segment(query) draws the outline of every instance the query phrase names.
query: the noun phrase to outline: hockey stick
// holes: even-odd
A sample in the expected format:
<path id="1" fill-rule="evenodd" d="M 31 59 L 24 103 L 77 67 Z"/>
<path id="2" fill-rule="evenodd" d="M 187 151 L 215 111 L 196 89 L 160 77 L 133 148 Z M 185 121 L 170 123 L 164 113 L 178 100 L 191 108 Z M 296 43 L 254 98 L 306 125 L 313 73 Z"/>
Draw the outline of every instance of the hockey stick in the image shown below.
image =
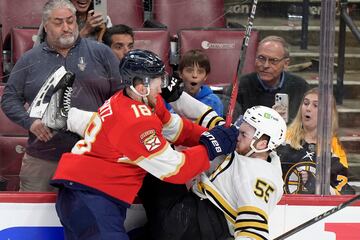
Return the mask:
<path id="1" fill-rule="evenodd" d="M 360 200 L 360 195 L 356 195 L 356 196 L 345 202 L 344 202 L 337 206 L 315 217 L 300 225 L 281 235 L 273 239 L 276 240 L 282 240 L 287 238 L 292 235 L 317 222 L 329 216 L 350 205 L 354 202 Z"/>
<path id="2" fill-rule="evenodd" d="M 240 52 L 240 56 L 237 67 L 237 71 L 235 76 L 233 80 L 233 86 L 231 94 L 230 99 L 229 105 L 226 117 L 226 121 L 225 125 L 229 127 L 231 125 L 233 113 L 235 108 L 236 100 L 238 93 L 239 82 L 242 70 L 244 65 L 246 53 L 253 25 L 257 4 L 258 0 L 253 0 L 250 14 L 248 18 L 248 21 L 244 38 L 243 39 L 242 46 Z"/>

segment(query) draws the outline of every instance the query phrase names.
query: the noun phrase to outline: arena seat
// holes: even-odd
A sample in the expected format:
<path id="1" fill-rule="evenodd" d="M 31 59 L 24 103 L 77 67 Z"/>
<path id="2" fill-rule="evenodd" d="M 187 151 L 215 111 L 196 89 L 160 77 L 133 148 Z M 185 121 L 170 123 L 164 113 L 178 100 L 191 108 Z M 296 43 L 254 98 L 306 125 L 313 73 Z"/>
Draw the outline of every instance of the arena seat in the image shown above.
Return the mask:
<path id="1" fill-rule="evenodd" d="M 2 32 L 3 40 L 10 35 L 11 28 L 18 26 L 38 27 L 41 23 L 42 9 L 47 0 L 37 0 L 35 4 L 33 0 L 0 0 L 0 21 L 2 24 Z M 108 12 L 113 24 L 120 24 L 118 23 L 126 24 L 132 27 L 142 27 L 144 20 L 144 9 L 142 0 L 108 0 L 107 4 L 108 8 Z"/>
<path id="2" fill-rule="evenodd" d="M 159 55 L 166 65 L 166 69 L 168 73 L 171 73 L 171 68 L 169 63 L 169 59 L 170 39 L 169 32 L 165 29 L 153 29 L 149 28 L 149 29 L 142 28 L 140 29 L 134 29 L 134 38 L 135 42 L 134 44 L 134 48 L 150 50 Z"/>
<path id="3" fill-rule="evenodd" d="M 28 27 L 16 27 L 11 30 L 11 58 L 12 64 L 15 64 L 17 61 L 24 53 L 32 48 L 36 37 L 38 32 L 38 28 Z"/>
<path id="4" fill-rule="evenodd" d="M 237 66 L 240 56 L 240 51 L 245 33 L 245 30 L 235 29 L 223 28 L 221 29 L 186 29 L 179 31 L 180 56 L 190 49 L 202 49 L 209 57 L 211 65 L 211 72 L 208 77 L 207 84 L 215 86 L 225 86 L 230 85 L 236 73 Z M 259 34 L 256 30 L 252 30 L 251 35 L 246 54 L 244 66 L 242 73 L 243 74 L 251 72 L 255 70 L 255 63 L 256 51 L 259 39 Z"/>
<path id="5" fill-rule="evenodd" d="M 167 68 L 169 68 L 168 59 L 169 61 L 169 56 L 170 40 L 169 33 L 166 29 L 144 28 L 134 28 L 135 48 L 146 49 L 154 52 L 161 56 L 164 62 L 167 63 Z M 12 29 L 11 33 L 12 39 L 11 45 L 12 51 L 12 60 L 14 64 L 25 52 L 32 48 L 34 42 L 33 39 L 36 35 L 38 30 L 37 28 L 17 27 Z"/>
<path id="6" fill-rule="evenodd" d="M 0 15 L 2 26 L 2 38 L 5 43 L 10 36 L 11 28 L 18 26 L 26 26 L 39 27 L 41 22 L 42 14 L 42 9 L 47 0 L 37 0 L 36 3 L 32 0 L 0 0 Z"/>
<path id="7" fill-rule="evenodd" d="M 19 175 L 23 156 L 25 152 L 25 148 L 27 141 L 27 137 L 14 137 L 0 136 L 0 157 L 1 155 L 0 162 L 0 191 L 19 191 Z"/>
<path id="8" fill-rule="evenodd" d="M 28 135 L 28 131 L 16 124 L 9 119 L 7 117 L 2 110 L 0 106 L 0 137 L 1 135 L 6 136 L 26 136 Z M 0 85 L 0 102 L 3 93 L 4 85 Z"/>
<path id="9" fill-rule="evenodd" d="M 171 36 L 174 36 L 179 30 L 184 28 L 203 27 L 225 27 L 224 6 L 224 0 L 183 0 L 179 1 L 167 0 L 152 0 L 153 21 L 154 20 L 161 23 L 167 26 Z"/>
<path id="10" fill-rule="evenodd" d="M 138 28 L 143 26 L 144 20 L 144 9 L 142 0 L 107 0 L 108 12 L 109 17 L 110 17 L 113 24 L 113 25 L 118 24 L 125 24 L 133 28 Z"/>

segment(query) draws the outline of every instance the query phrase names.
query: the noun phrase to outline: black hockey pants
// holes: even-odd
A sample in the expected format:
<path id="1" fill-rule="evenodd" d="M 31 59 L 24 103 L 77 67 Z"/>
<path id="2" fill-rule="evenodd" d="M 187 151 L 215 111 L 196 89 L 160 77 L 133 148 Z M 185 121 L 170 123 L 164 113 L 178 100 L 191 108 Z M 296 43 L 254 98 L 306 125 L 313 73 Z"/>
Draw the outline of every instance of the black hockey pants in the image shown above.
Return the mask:
<path id="1" fill-rule="evenodd" d="M 146 239 L 150 240 L 187 240 L 191 239 L 202 240 L 221 240 L 232 239 L 229 233 L 227 223 L 222 212 L 208 200 L 202 200 L 193 193 L 188 191 L 185 185 L 170 184 L 162 181 L 149 174 L 145 177 L 143 185 L 138 195 L 142 201 L 145 208 L 148 220 Z"/>

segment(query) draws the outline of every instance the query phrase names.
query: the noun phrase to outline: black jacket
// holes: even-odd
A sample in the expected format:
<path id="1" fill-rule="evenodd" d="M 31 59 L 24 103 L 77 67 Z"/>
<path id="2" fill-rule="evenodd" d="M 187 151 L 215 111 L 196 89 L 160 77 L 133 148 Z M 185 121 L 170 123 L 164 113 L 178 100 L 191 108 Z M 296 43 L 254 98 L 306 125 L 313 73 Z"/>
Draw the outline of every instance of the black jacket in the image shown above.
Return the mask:
<path id="1" fill-rule="evenodd" d="M 237 102 L 241 108 L 241 114 L 243 114 L 245 110 L 249 108 L 257 105 L 261 105 L 266 106 L 271 108 L 274 104 L 275 100 L 275 93 L 287 93 L 289 97 L 289 124 L 295 117 L 297 112 L 304 94 L 309 88 L 308 83 L 304 79 L 300 77 L 284 71 L 284 82 L 281 88 L 277 89 L 273 91 L 268 91 L 263 88 L 259 81 L 256 72 L 242 76 L 240 80 L 239 89 L 237 98 Z"/>

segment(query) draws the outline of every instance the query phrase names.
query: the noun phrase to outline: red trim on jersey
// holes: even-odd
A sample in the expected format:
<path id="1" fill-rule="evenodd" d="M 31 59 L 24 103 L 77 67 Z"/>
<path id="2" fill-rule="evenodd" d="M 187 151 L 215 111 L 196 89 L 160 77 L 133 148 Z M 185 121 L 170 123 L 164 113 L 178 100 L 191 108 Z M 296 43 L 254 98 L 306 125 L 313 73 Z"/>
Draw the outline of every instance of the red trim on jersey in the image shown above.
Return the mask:
<path id="1" fill-rule="evenodd" d="M 282 198 L 278 205 L 292 205 L 313 206 L 336 206 L 354 197 L 356 196 L 354 195 L 336 195 L 323 196 L 307 194 L 295 195 L 297 194 L 291 195 L 293 194 L 287 194 L 282 197 Z M 354 203 L 353 202 L 352 206 L 360 206 L 360 201 L 358 201 Z"/>
<path id="2" fill-rule="evenodd" d="M 283 205 L 288 204 L 286 205 L 315 206 L 336 206 L 354 197 L 356 195 L 330 196 L 306 195 L 284 195 L 278 205 Z M 56 193 L 50 193 L 28 192 L 0 192 L 0 203 L 55 203 L 56 199 Z M 360 206 L 360 201 L 359 201 L 352 204 L 351 206 Z"/>
<path id="3" fill-rule="evenodd" d="M 0 203 L 54 203 L 56 200 L 56 193 L 49 193 L 29 192 L 1 192 L 0 195 Z"/>

